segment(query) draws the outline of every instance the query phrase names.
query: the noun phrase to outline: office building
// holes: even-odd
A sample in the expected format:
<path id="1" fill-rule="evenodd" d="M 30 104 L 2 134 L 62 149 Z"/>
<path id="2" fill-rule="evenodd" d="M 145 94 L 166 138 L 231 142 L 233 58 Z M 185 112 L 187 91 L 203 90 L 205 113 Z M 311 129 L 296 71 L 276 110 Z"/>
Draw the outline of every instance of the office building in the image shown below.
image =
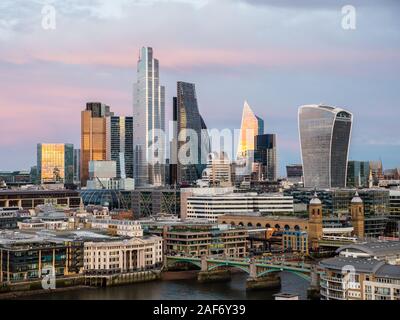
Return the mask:
<path id="1" fill-rule="evenodd" d="M 106 160 L 106 132 L 107 128 L 106 123 L 106 117 L 113 116 L 113 112 L 110 112 L 110 107 L 100 102 L 87 103 L 85 110 L 81 112 L 81 185 L 86 187 L 86 183 L 89 178 L 89 161 Z"/>
<path id="2" fill-rule="evenodd" d="M 133 117 L 111 116 L 106 118 L 106 160 L 116 162 L 116 172 L 117 178 L 133 178 Z"/>
<path id="3" fill-rule="evenodd" d="M 195 188 L 181 189 L 181 218 L 200 219 L 206 219 L 212 222 L 216 222 L 219 216 L 225 214 L 237 214 L 258 211 L 266 215 L 276 214 L 274 215 L 293 213 L 293 197 L 286 197 L 280 194 L 235 193 L 233 193 L 233 188 L 219 188 Z"/>
<path id="4" fill-rule="evenodd" d="M 264 132 L 264 121 L 260 118 L 254 114 L 246 100 L 244 104 L 242 116 L 241 128 L 238 147 L 237 154 L 237 159 L 243 158 L 247 158 L 256 149 L 254 144 L 256 135 L 262 135 Z"/>
<path id="5" fill-rule="evenodd" d="M 282 234 L 282 247 L 285 253 L 286 252 L 298 252 L 306 255 L 309 253 L 308 242 L 308 236 L 307 232 L 303 231 L 289 230 L 284 230 Z"/>
<path id="6" fill-rule="evenodd" d="M 137 67 L 137 80 L 134 85 L 133 118 L 133 141 L 134 163 L 134 178 L 138 186 L 143 186 L 147 185 L 160 186 L 164 184 L 165 156 L 165 88 L 160 85 L 159 76 L 159 61 L 153 57 L 153 49 L 149 47 L 143 47 L 140 52 L 140 55 Z"/>
<path id="7" fill-rule="evenodd" d="M 181 82 L 177 82 L 177 96 L 174 100 L 174 115 L 176 115 L 176 131 L 173 142 L 174 150 L 171 150 L 171 155 L 172 163 L 177 163 L 177 180 L 179 184 L 189 185 L 194 183 L 201 178 L 203 170 L 205 169 L 207 161 L 207 157 L 210 152 L 210 143 L 206 125 L 199 111 L 195 85 L 191 83 Z"/>
<path id="8" fill-rule="evenodd" d="M 306 105 L 299 108 L 299 112 L 298 116 L 301 150 L 303 166 L 304 186 L 312 188 L 340 188 L 346 186 L 348 154 L 353 117 L 351 113 L 345 110 L 328 106 L 320 105 Z"/>
<path id="9" fill-rule="evenodd" d="M 34 209 L 37 205 L 50 204 L 72 208 L 78 208 L 81 203 L 81 198 L 78 191 L 72 190 L 0 190 L 0 207 L 16 207 L 26 209 Z"/>
<path id="10" fill-rule="evenodd" d="M 153 223 L 148 226 L 148 232 L 163 237 L 166 254 L 182 254 L 188 256 L 200 257 L 204 255 L 209 255 L 220 254 L 237 258 L 246 256 L 248 231 L 241 227 L 235 227 L 228 225 L 200 224 L 190 223 L 171 223 L 168 225 L 157 223 Z"/>
<path id="11" fill-rule="evenodd" d="M 352 188 L 364 188 L 368 187 L 369 183 L 369 177 L 370 171 L 369 162 L 367 161 L 349 161 L 348 163 L 347 176 L 347 187 Z"/>
<path id="12" fill-rule="evenodd" d="M 41 184 L 57 183 L 64 184 L 73 184 L 73 176 L 74 172 L 73 165 L 73 144 L 37 144 L 37 164 L 39 180 Z"/>
<path id="13" fill-rule="evenodd" d="M 277 157 L 276 134 L 263 134 L 255 136 L 254 147 L 255 148 L 254 155 L 254 162 L 261 165 L 261 180 L 276 181 L 278 172 L 277 161 Z"/>
<path id="14" fill-rule="evenodd" d="M 163 259 L 162 244 L 162 238 L 155 236 L 147 236 L 143 237 L 136 237 L 128 239 L 108 239 L 101 241 L 89 241 L 84 243 L 84 273 L 89 274 L 94 273 L 99 274 L 122 273 L 133 272 L 142 270 L 159 268 L 162 264 Z"/>

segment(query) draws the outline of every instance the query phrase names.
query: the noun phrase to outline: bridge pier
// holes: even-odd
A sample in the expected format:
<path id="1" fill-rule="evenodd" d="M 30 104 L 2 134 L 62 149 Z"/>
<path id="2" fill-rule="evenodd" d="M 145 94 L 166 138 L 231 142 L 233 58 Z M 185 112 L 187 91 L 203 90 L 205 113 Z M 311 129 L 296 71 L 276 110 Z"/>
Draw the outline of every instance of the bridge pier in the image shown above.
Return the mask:
<path id="1" fill-rule="evenodd" d="M 223 270 L 200 271 L 198 274 L 198 278 L 197 276 L 198 281 L 203 283 L 206 282 L 215 282 L 230 281 L 231 279 L 231 271 L 226 269 L 221 269 Z"/>
<path id="2" fill-rule="evenodd" d="M 314 266 L 311 271 L 311 281 L 310 286 L 307 290 L 307 296 L 309 300 L 320 300 L 320 278 L 315 266 Z"/>
<path id="3" fill-rule="evenodd" d="M 252 278 L 254 277 L 249 277 L 246 282 L 246 290 L 250 290 L 269 289 L 279 289 L 281 286 L 280 276 L 279 276 L 278 272 L 274 272 L 269 274 L 265 276 L 258 277 Z"/>

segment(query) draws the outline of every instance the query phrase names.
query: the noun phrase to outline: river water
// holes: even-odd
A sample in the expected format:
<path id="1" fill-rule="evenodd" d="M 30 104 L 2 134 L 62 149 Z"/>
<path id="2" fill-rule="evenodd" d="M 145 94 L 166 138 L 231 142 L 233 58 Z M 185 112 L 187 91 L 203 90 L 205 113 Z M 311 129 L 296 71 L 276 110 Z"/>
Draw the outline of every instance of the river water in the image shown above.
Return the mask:
<path id="1" fill-rule="evenodd" d="M 192 300 L 243 300 L 247 299 L 258 300 L 273 300 L 273 294 L 280 292 L 294 293 L 300 295 L 300 299 L 306 299 L 306 293 L 309 283 L 294 274 L 283 272 L 281 275 L 281 289 L 274 290 L 246 291 L 245 287 L 247 275 L 243 273 L 232 274 L 232 281 L 215 283 L 200 283 L 193 279 L 189 280 L 158 281 L 139 283 L 129 285 L 101 288 L 88 288 L 59 292 L 55 292 L 26 297 L 30 299 L 71 300 L 79 299 L 80 300 L 105 300 L 109 299 L 124 300 L 179 300 L 183 299 Z"/>

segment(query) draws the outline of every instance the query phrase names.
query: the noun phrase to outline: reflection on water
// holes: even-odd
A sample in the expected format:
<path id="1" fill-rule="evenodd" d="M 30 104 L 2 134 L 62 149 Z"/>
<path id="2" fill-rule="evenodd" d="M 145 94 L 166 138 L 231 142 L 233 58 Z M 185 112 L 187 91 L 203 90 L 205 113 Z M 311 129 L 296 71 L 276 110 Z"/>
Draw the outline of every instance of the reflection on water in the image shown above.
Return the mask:
<path id="1" fill-rule="evenodd" d="M 272 300 L 274 294 L 280 291 L 299 294 L 302 299 L 306 299 L 306 293 L 309 283 L 295 275 L 284 271 L 281 275 L 282 286 L 281 290 L 276 290 L 246 291 L 245 287 L 247 275 L 242 273 L 238 274 L 233 274 L 231 281 L 219 283 L 199 283 L 195 280 L 156 281 L 122 286 L 102 288 L 91 288 L 45 294 L 27 297 L 30 299 L 74 299 L 85 300 L 90 299 L 101 300 L 112 299 L 135 300 L 176 300 L 180 299 L 197 300 L 219 300 L 223 299 L 230 300 L 248 299 L 259 300 Z"/>

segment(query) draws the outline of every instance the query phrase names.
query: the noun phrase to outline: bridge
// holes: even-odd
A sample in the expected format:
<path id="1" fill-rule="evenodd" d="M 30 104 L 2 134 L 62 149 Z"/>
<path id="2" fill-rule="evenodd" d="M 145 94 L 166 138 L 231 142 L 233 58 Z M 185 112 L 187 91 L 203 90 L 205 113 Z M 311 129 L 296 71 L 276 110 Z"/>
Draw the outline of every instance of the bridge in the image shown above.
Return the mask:
<path id="1" fill-rule="evenodd" d="M 294 274 L 311 283 L 312 278 L 312 274 L 314 270 L 313 265 L 302 262 L 292 262 L 284 261 L 277 263 L 272 261 L 244 258 L 216 257 L 208 257 L 204 256 L 200 258 L 196 257 L 178 256 L 166 256 L 167 267 L 179 263 L 186 263 L 194 265 L 200 268 L 201 272 L 208 272 L 219 269 L 234 268 L 240 269 L 248 274 L 251 279 L 259 279 L 275 273 L 286 271 Z"/>

